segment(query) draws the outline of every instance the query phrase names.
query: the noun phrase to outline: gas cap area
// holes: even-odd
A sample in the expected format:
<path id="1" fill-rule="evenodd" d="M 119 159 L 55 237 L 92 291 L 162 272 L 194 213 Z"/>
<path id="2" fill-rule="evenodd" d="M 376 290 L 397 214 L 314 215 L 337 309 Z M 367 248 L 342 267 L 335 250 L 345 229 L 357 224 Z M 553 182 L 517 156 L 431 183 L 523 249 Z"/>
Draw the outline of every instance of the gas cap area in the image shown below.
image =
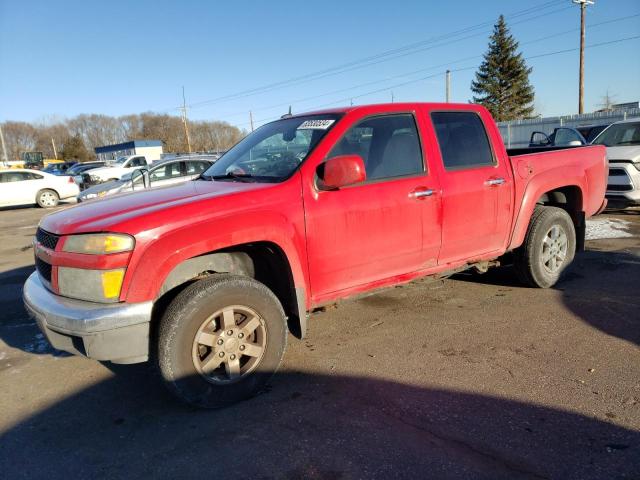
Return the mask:
<path id="1" fill-rule="evenodd" d="M 528 178 L 533 172 L 533 168 L 529 162 L 528 160 L 523 160 L 519 162 L 518 163 L 517 171 L 519 176 L 524 179 Z"/>

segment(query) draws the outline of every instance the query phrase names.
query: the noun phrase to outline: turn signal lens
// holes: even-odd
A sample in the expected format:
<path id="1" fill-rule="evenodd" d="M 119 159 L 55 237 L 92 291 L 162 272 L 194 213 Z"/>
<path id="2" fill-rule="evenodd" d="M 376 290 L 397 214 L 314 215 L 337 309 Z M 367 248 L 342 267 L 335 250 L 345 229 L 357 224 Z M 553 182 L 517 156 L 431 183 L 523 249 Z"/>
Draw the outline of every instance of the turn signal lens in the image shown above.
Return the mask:
<path id="1" fill-rule="evenodd" d="M 102 272 L 102 284 L 103 294 L 106 299 L 111 299 L 118 298 L 120 294 L 121 287 L 124 276 L 124 269 L 120 269 L 118 270 L 114 270 L 106 271 Z"/>
<path id="2" fill-rule="evenodd" d="M 90 254 L 106 254 L 123 252 L 133 250 L 135 242 L 132 236 L 120 234 L 85 234 L 81 235 L 72 235 L 67 237 L 62 250 L 66 252 Z"/>

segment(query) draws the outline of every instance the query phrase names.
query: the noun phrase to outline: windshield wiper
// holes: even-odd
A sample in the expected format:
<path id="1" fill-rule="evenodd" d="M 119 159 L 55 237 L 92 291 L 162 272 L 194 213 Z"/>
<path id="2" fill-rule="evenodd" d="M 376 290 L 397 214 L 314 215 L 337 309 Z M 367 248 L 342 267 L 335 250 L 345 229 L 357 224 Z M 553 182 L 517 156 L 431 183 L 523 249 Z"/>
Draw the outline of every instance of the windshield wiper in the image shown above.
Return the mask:
<path id="1" fill-rule="evenodd" d="M 209 175 L 205 177 L 212 180 L 229 180 L 250 181 L 255 181 L 255 177 L 253 175 L 245 173 L 241 173 L 230 171 L 223 175 Z"/>

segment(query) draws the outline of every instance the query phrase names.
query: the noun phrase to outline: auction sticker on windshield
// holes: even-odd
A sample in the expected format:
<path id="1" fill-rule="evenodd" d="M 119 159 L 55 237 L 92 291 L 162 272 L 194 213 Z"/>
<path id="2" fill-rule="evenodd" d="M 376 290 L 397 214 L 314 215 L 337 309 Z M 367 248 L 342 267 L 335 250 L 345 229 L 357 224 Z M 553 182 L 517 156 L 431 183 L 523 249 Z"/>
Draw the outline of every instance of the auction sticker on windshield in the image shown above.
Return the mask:
<path id="1" fill-rule="evenodd" d="M 321 130 L 325 130 L 336 121 L 333 119 L 319 119 L 317 120 L 308 120 L 302 123 L 297 129 L 306 129 Z"/>

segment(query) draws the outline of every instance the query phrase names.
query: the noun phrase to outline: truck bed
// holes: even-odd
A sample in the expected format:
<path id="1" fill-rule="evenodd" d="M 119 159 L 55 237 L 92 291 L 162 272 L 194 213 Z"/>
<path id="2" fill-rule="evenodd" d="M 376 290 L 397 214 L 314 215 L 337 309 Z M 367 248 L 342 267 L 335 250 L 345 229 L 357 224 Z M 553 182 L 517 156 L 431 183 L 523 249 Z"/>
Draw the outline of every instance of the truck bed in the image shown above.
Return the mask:
<path id="1" fill-rule="evenodd" d="M 535 153 L 540 153 L 559 150 L 574 149 L 578 148 L 582 148 L 585 146 L 544 146 L 540 147 L 531 147 L 509 148 L 506 149 L 508 155 L 511 157 L 530 154 Z"/>

